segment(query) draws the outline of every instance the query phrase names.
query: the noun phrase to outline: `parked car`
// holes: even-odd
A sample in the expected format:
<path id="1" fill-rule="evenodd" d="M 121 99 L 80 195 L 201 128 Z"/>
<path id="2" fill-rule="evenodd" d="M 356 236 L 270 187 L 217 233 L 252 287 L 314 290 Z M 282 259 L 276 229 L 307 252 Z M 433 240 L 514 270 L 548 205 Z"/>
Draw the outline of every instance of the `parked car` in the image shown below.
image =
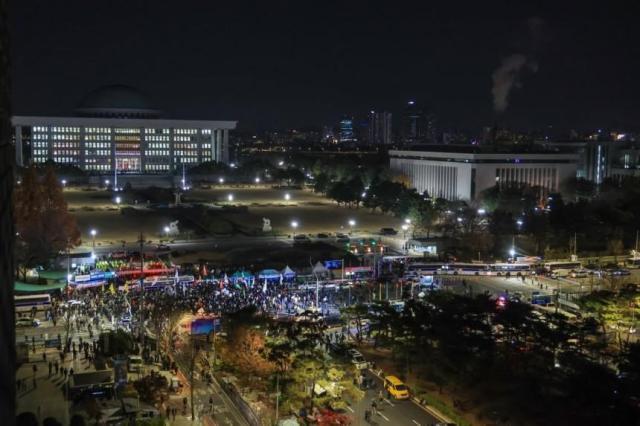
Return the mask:
<path id="1" fill-rule="evenodd" d="M 293 240 L 294 244 L 307 244 L 311 242 L 311 240 L 306 235 L 302 234 L 298 234 L 293 237 Z"/>
<path id="2" fill-rule="evenodd" d="M 16 321 L 16 327 L 37 327 L 40 325 L 40 321 L 38 319 L 30 318 L 18 318 Z"/>
<path id="3" fill-rule="evenodd" d="M 362 355 L 359 354 L 357 355 L 352 356 L 351 363 L 355 366 L 357 370 L 361 370 L 369 368 L 369 363 L 366 361 Z"/>
<path id="4" fill-rule="evenodd" d="M 381 235 L 397 235 L 398 231 L 397 232 L 394 228 L 386 227 L 385 228 L 381 228 L 379 232 L 380 234 Z"/>
<path id="5" fill-rule="evenodd" d="M 325 233 L 318 233 L 316 237 L 319 239 L 325 239 L 329 238 L 329 235 Z"/>

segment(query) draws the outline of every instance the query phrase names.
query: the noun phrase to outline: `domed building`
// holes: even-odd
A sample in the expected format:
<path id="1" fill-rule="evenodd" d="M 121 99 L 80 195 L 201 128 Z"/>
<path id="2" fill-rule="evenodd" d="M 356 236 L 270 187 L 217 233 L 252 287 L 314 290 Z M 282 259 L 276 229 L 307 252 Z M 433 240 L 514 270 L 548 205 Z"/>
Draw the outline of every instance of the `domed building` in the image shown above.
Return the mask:
<path id="1" fill-rule="evenodd" d="M 140 118 L 158 118 L 160 115 L 160 111 L 153 107 L 147 96 L 140 91 L 132 87 L 123 85 L 110 85 L 101 87 L 87 94 L 76 109 L 76 113 L 81 116 L 90 117 Z"/>
<path id="2" fill-rule="evenodd" d="M 156 108 L 146 95 L 134 88 L 122 85 L 111 85 L 101 87 L 87 94 L 77 106 L 75 116 L 63 117 L 28 116 L 13 116 L 12 120 L 15 130 L 16 160 L 18 165 L 45 163 L 50 160 L 58 163 L 75 165 L 86 171 L 97 174 L 160 174 L 210 161 L 228 163 L 228 132 L 236 127 L 236 121 L 199 120 L 181 120 L 162 118 L 160 110 Z M 24 161 L 22 146 L 25 138 L 30 138 L 30 156 Z"/>

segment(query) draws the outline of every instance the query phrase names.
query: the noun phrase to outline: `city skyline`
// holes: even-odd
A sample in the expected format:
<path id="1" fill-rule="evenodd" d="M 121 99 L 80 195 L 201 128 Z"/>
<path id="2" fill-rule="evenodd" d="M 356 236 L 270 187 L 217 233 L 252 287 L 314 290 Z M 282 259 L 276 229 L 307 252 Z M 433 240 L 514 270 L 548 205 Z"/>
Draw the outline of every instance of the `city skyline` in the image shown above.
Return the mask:
<path id="1" fill-rule="evenodd" d="M 496 123 L 503 127 L 538 128 L 550 125 L 558 128 L 631 127 L 638 121 L 638 111 L 635 102 L 640 86 L 632 77 L 640 65 L 635 44 L 638 35 L 629 12 L 610 7 L 605 10 L 580 6 L 568 22 L 564 12 L 552 8 L 521 6 L 517 10 L 490 4 L 459 9 L 441 5 L 427 6 L 409 3 L 394 8 L 356 3 L 347 5 L 295 6 L 285 3 L 247 7 L 235 5 L 198 6 L 158 3 L 152 9 L 115 3 L 104 6 L 72 2 L 63 9 L 49 4 L 22 2 L 13 5 L 13 111 L 21 115 L 64 115 L 73 110 L 85 92 L 107 84 L 128 84 L 149 93 L 155 102 L 173 117 L 238 119 L 240 129 L 259 129 L 335 123 L 345 114 L 366 114 L 370 109 L 387 110 L 398 117 L 407 100 L 414 99 L 438 116 L 439 126 L 470 130 Z M 625 72 L 622 76 L 613 64 L 625 59 Z"/>

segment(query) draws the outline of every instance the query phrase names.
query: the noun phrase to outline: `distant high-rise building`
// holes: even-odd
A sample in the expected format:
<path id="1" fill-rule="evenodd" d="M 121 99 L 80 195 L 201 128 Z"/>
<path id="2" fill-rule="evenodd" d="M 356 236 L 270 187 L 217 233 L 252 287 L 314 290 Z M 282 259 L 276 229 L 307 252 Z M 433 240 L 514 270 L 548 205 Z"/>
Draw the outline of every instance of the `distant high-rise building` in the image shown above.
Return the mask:
<path id="1" fill-rule="evenodd" d="M 341 120 L 339 124 L 339 142 L 342 143 L 354 142 L 356 139 L 354 133 L 353 118 L 345 116 Z"/>
<path id="2" fill-rule="evenodd" d="M 428 143 L 436 143 L 438 140 L 436 126 L 436 119 L 434 114 L 425 112 L 425 110 L 414 101 L 408 101 L 402 116 L 401 134 L 403 143 L 407 144 Z"/>
<path id="3" fill-rule="evenodd" d="M 392 114 L 386 111 L 378 112 L 372 110 L 369 114 L 368 127 L 368 143 L 371 145 L 390 145 L 392 142 Z"/>

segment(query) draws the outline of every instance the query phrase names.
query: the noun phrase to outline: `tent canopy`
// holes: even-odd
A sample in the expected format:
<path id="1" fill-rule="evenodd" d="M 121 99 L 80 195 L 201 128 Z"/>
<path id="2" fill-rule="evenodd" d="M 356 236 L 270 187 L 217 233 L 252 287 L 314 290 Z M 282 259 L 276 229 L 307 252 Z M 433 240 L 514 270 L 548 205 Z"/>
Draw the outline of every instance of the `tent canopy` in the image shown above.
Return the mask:
<path id="1" fill-rule="evenodd" d="M 315 274 L 325 274 L 329 271 L 328 270 L 319 260 L 313 268 L 312 272 Z"/>
<path id="2" fill-rule="evenodd" d="M 16 293 L 21 293 L 25 294 L 32 293 L 47 293 L 65 289 L 66 283 L 44 284 L 45 285 L 37 284 L 33 284 L 16 281 L 14 284 L 14 289 Z"/>
<path id="3" fill-rule="evenodd" d="M 287 265 L 282 271 L 282 275 L 285 277 L 293 277 L 297 274 Z"/>

